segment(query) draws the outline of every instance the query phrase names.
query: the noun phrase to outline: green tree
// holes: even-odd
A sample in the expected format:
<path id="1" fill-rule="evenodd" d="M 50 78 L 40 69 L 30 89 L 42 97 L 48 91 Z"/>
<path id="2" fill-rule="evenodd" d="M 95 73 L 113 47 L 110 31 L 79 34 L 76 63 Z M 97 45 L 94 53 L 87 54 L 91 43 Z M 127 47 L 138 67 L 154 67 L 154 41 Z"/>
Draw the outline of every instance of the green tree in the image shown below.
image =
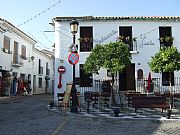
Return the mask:
<path id="1" fill-rule="evenodd" d="M 180 70 L 180 54 L 177 49 L 177 48 L 173 46 L 174 47 L 167 47 L 161 48 L 159 52 L 154 55 L 156 56 L 152 56 L 150 61 L 149 64 L 150 67 L 152 71 L 156 73 L 165 72 L 171 72 Z"/>
<path id="2" fill-rule="evenodd" d="M 163 72 L 167 72 L 171 73 L 171 72 L 180 70 L 180 52 L 178 52 L 177 48 L 173 46 L 168 46 L 170 47 L 165 47 L 160 49 L 158 53 L 154 54 L 156 55 L 152 57 L 149 63 L 149 65 L 152 71 L 158 73 Z M 172 105 L 173 100 L 172 91 L 171 93 L 171 88 L 170 89 L 171 96 L 170 98 L 171 102 L 170 100 L 170 110 Z M 171 81 L 171 75 L 170 77 L 170 83 Z M 171 82 L 170 85 L 171 86 Z"/>
<path id="3" fill-rule="evenodd" d="M 96 45 L 94 49 L 92 49 L 92 51 L 89 56 L 89 58 L 88 56 L 83 67 L 84 70 L 88 73 L 94 73 L 98 74 L 98 70 L 103 66 L 104 56 L 104 47 L 101 45 Z"/>
<path id="4" fill-rule="evenodd" d="M 87 58 L 84 65 L 84 70 L 88 73 L 99 73 L 97 72 L 101 69 L 99 68 L 104 68 L 110 71 L 112 75 L 112 86 L 113 88 L 114 80 L 114 74 L 118 72 L 122 72 L 126 67 L 127 65 L 131 63 L 131 55 L 129 50 L 127 46 L 122 42 L 110 42 L 109 44 L 101 45 L 96 45 L 94 49 L 92 49 L 92 53 Z M 112 97 L 113 102 L 115 103 L 115 99 Z M 111 91 L 113 92 L 112 89 Z M 113 96 L 113 93 L 112 94 Z"/>

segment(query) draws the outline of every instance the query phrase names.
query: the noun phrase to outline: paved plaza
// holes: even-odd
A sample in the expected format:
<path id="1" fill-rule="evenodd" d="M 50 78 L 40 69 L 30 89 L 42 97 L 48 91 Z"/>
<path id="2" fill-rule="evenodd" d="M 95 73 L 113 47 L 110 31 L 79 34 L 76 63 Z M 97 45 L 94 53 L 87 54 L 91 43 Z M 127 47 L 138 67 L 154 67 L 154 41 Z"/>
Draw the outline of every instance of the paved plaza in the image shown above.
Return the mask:
<path id="1" fill-rule="evenodd" d="M 149 111 L 145 110 L 139 110 L 137 115 L 135 116 L 133 109 L 129 109 L 129 113 L 126 107 L 120 112 L 119 117 L 115 117 L 111 110 L 102 109 L 104 110 L 91 109 L 89 114 L 86 113 L 86 108 L 81 108 L 81 112 L 77 114 L 73 114 L 68 111 L 68 109 L 65 111 L 59 110 L 61 109 L 55 107 L 52 109 L 49 108 L 48 103 L 53 100 L 53 95 L 44 94 L 42 95 L 23 96 L 11 98 L 0 98 L 0 135 L 54 135 L 107 135 L 111 134 L 116 135 L 138 135 L 136 134 L 144 135 L 180 135 L 180 122 L 178 118 L 169 120 L 163 119 L 160 117 L 154 117 L 154 119 L 146 118 L 148 119 L 143 119 L 142 116 L 146 116 L 144 113 Z M 139 115 L 141 117 L 135 117 Z M 131 115 L 128 117 L 126 116 Z"/>

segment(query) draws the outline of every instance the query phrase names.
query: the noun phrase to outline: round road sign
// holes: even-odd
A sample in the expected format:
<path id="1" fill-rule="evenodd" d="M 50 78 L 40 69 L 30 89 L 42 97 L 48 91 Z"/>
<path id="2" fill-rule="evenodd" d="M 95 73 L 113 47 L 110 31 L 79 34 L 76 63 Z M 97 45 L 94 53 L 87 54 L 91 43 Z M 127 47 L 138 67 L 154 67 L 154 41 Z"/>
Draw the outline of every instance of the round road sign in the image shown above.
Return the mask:
<path id="1" fill-rule="evenodd" d="M 67 69 L 63 66 L 59 66 L 58 68 L 58 72 L 61 74 L 64 74 L 66 70 Z"/>
<path id="2" fill-rule="evenodd" d="M 79 56 L 78 53 L 73 53 L 73 52 L 69 54 L 68 59 L 69 63 L 73 65 L 77 64 L 79 60 Z"/>

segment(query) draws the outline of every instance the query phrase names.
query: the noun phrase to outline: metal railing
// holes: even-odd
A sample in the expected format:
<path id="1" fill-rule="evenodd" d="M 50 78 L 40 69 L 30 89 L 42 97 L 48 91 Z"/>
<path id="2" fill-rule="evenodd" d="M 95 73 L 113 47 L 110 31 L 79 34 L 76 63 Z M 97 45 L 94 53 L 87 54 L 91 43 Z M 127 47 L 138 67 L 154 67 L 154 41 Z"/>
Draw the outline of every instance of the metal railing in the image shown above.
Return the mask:
<path id="1" fill-rule="evenodd" d="M 162 78 L 153 78 L 152 80 L 153 88 L 153 92 L 161 92 L 161 93 L 165 92 L 169 92 L 170 90 L 175 93 L 180 93 L 180 77 L 175 77 L 174 80 L 174 86 L 162 86 Z M 77 85 L 77 91 L 83 94 L 84 94 L 85 90 L 86 91 L 101 92 L 102 91 L 102 87 L 103 81 L 106 81 L 104 80 L 101 79 L 97 80 L 93 80 L 93 86 L 91 87 L 81 87 Z M 143 79 L 136 79 L 135 82 L 136 87 L 135 91 L 143 93 L 147 93 L 148 92 L 147 89 L 148 82 L 147 80 L 149 79 L 145 78 Z M 119 80 L 117 79 L 116 78 L 114 84 L 113 88 L 115 93 L 118 93 L 119 91 Z"/>

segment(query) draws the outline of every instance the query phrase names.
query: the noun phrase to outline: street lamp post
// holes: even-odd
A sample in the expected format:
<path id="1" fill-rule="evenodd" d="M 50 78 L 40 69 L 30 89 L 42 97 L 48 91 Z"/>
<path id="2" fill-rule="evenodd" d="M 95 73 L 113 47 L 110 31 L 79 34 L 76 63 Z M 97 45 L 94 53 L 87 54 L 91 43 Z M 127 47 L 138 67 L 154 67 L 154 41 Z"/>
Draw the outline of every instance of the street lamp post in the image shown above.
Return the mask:
<path id="1" fill-rule="evenodd" d="M 72 99 L 71 112 L 76 113 L 78 113 L 78 106 L 77 91 L 76 87 L 75 74 L 75 63 L 73 66 L 73 81 L 71 95 L 72 95 Z M 78 21 L 74 19 L 74 21 L 73 19 L 70 23 L 71 32 L 73 36 L 73 45 L 76 46 L 75 44 L 76 34 L 78 30 L 79 21 L 78 23 Z M 78 53 L 77 50 L 72 51 L 75 53 Z"/>

